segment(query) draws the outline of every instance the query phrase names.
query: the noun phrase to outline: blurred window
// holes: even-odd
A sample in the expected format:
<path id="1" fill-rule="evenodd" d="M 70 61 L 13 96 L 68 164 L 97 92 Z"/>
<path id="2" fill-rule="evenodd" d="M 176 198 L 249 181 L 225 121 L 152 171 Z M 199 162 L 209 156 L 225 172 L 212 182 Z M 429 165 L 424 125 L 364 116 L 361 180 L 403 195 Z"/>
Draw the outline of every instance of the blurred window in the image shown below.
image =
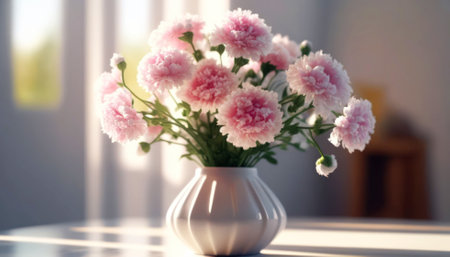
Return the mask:
<path id="1" fill-rule="evenodd" d="M 13 93 L 16 107 L 34 109 L 39 108 L 56 108 L 59 104 L 61 97 L 61 34 L 62 0 L 14 0 L 12 3 L 12 39 L 13 85 Z"/>
<path id="2" fill-rule="evenodd" d="M 127 82 L 131 88 L 141 96 L 148 96 L 148 95 L 143 88 L 138 86 L 136 81 L 137 73 L 137 67 L 141 58 L 147 53 L 149 52 L 150 48 L 147 42 L 151 29 L 155 29 L 151 25 L 151 18 L 154 2 L 155 1 L 141 0 L 117 0 L 117 7 L 118 20 L 117 33 L 117 44 L 118 52 L 124 56 L 127 62 L 127 69 L 125 75 Z M 144 105 L 137 101 L 135 107 L 145 109 Z"/>

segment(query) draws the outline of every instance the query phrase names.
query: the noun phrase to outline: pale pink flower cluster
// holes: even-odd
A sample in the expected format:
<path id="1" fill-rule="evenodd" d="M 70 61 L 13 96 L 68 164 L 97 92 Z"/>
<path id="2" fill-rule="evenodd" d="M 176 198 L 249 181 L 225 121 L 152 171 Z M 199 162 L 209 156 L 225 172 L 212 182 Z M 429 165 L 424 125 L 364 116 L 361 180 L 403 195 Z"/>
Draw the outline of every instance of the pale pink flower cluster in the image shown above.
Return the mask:
<path id="1" fill-rule="evenodd" d="M 229 12 L 225 20 L 214 29 L 216 30 L 212 33 L 211 42 L 214 45 L 224 44 L 229 55 L 233 57 L 239 57 L 250 58 L 258 62 L 261 56 L 268 54 L 272 46 L 272 37 L 271 30 L 257 14 L 253 14 L 248 10 L 243 10 L 239 9 Z"/>
<path id="2" fill-rule="evenodd" d="M 227 141 L 238 147 L 246 149 L 256 146 L 256 142 L 263 144 L 269 142 L 273 142 L 275 137 L 280 131 L 282 127 L 282 113 L 278 101 L 278 95 L 274 92 L 268 91 L 246 84 L 244 88 L 235 90 L 228 98 L 224 104 L 219 107 L 217 118 L 218 125 L 222 125 L 220 131 L 223 135 L 227 135 Z"/>
<path id="3" fill-rule="evenodd" d="M 192 47 L 186 42 L 180 40 L 179 37 L 183 36 L 183 33 L 190 31 L 194 33 L 193 43 L 197 42 L 203 39 L 203 35 L 202 31 L 204 26 L 204 22 L 199 16 L 187 14 L 183 17 L 172 22 L 162 21 L 156 30 L 152 31 L 148 42 L 151 47 L 160 48 L 164 48 L 171 47 L 176 48 L 180 50 L 187 50 Z"/>
<path id="4" fill-rule="evenodd" d="M 338 117 L 335 121 L 335 127 L 330 135 L 329 141 L 337 147 L 341 144 L 345 148 L 351 153 L 355 150 L 362 151 L 369 142 L 371 137 L 370 134 L 374 134 L 375 120 L 371 108 L 371 103 L 366 100 L 362 100 L 352 97 L 347 105 L 343 110 L 343 116 Z"/>
<path id="5" fill-rule="evenodd" d="M 268 55 L 262 56 L 260 61 L 264 63 L 265 62 L 269 62 L 273 65 L 279 70 L 284 70 L 288 69 L 289 65 L 295 62 L 300 54 L 300 51 L 298 46 L 295 42 L 290 40 L 287 36 L 283 37 L 279 34 L 278 34 L 273 37 L 272 42 L 272 49 Z"/>
<path id="6" fill-rule="evenodd" d="M 347 103 L 353 91 L 350 85 L 350 81 L 348 76 L 342 65 L 327 54 L 323 54 L 321 50 L 298 59 L 294 64 L 290 65 L 286 73 L 290 88 L 296 93 L 305 95 L 307 103 L 313 101 L 316 113 L 326 118 L 332 111 L 340 111 Z"/>
<path id="7" fill-rule="evenodd" d="M 180 88 L 178 95 L 181 99 L 190 104 L 193 110 L 197 111 L 201 109 L 205 111 L 214 111 L 218 106 L 224 102 L 226 98 L 238 85 L 238 81 L 236 75 L 231 72 L 228 68 L 217 65 L 215 60 L 205 59 L 198 63 L 198 65 L 194 75 L 191 81 Z"/>
<path id="8" fill-rule="evenodd" d="M 149 92 L 157 91 L 162 92 L 173 87 L 182 85 L 185 80 L 190 79 L 194 68 L 192 58 L 185 52 L 172 48 L 168 48 L 146 54 L 139 63 L 137 77 L 139 85 Z"/>
<path id="9" fill-rule="evenodd" d="M 324 155 L 313 139 L 317 128 L 326 130 L 332 127 L 332 112 L 344 114 L 336 118 L 329 140 L 335 146 L 342 146 L 350 152 L 364 149 L 374 131 L 375 122 L 369 101 L 350 98 L 353 92 L 348 75 L 341 64 L 322 51 L 312 52 L 302 57 L 298 44 L 287 37 L 279 34 L 272 36 L 271 29 L 258 15 L 246 10 L 237 9 L 228 13 L 224 21 L 216 26 L 209 41 L 204 36 L 204 22 L 197 16 L 188 15 L 171 22 L 162 22 L 156 30 L 151 33 L 149 40 L 151 51 L 142 58 L 138 66 L 137 78 L 139 85 L 152 94 L 148 102 L 136 97 L 147 106 L 149 112 L 138 112 L 133 107 L 132 91 L 125 85 L 121 69 L 126 67 L 123 56 L 115 53 L 110 61 L 111 71 L 102 74 L 96 83 L 102 130 L 115 142 L 123 143 L 138 140 L 150 143 L 171 140 L 157 138 L 167 132 L 175 140 L 180 136 L 177 131 L 183 131 L 182 137 L 192 135 L 192 146 L 205 147 L 203 139 L 220 132 L 230 144 L 245 150 L 261 144 L 272 143 L 270 147 L 283 147 L 287 145 L 286 140 L 303 148 L 308 143 L 318 148 L 322 156 L 315 164 L 318 175 L 327 176 L 336 169 L 337 163 L 334 155 Z M 197 113 L 182 112 L 187 117 L 178 119 L 168 115 L 173 124 L 173 131 L 165 127 L 147 124 L 148 119 L 164 122 L 166 113 L 153 101 L 166 94 L 174 87 L 178 88 L 177 96 Z M 262 153 L 249 152 L 249 160 L 242 159 L 238 165 L 249 165 L 257 161 Z M 179 39 L 187 31 L 193 32 L 194 52 L 190 44 Z M 277 68 L 266 75 L 267 70 L 261 71 L 261 64 L 270 62 Z M 214 162 L 216 152 L 207 152 L 209 161 L 197 155 L 207 165 Z M 225 52 L 220 54 L 211 50 L 211 46 L 225 45 Z M 248 83 L 243 80 L 250 68 L 256 73 Z M 303 53 L 309 52 L 312 46 L 305 40 L 301 45 Z M 249 59 L 245 66 L 237 57 Z M 202 125 L 213 122 L 207 132 Z M 305 103 L 298 97 L 294 94 L 305 95 Z M 221 144 L 225 152 L 230 145 Z M 202 126 L 197 122 L 190 122 L 194 119 L 200 119 Z M 322 123 L 315 122 L 319 116 Z M 193 153 L 200 155 L 201 151 Z"/>
<path id="10" fill-rule="evenodd" d="M 142 114 L 136 112 L 132 105 L 132 96 L 125 88 L 120 88 L 106 96 L 101 108 L 101 114 L 100 119 L 103 132 L 111 137 L 112 142 L 116 142 L 123 143 L 137 139 L 146 133 L 147 127 L 147 123 L 142 118 Z"/>

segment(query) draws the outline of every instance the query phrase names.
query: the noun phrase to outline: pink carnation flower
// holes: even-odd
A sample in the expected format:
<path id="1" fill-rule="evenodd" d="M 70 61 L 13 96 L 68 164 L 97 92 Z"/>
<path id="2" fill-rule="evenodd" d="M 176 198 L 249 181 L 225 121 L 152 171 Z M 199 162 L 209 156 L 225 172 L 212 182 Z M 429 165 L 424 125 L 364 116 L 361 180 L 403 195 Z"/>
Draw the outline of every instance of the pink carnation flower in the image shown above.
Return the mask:
<path id="1" fill-rule="evenodd" d="M 291 64 L 295 62 L 300 54 L 300 51 L 298 46 L 295 42 L 290 40 L 287 36 L 282 37 L 279 33 L 273 37 L 272 42 L 272 49 L 269 54 L 261 57 L 261 62 L 269 62 L 273 65 L 279 70 L 284 70 L 288 69 L 289 64 Z"/>
<path id="2" fill-rule="evenodd" d="M 277 34 L 272 38 L 272 43 L 275 44 L 282 46 L 286 49 L 289 54 L 289 63 L 294 63 L 301 54 L 299 45 L 294 41 L 290 40 L 288 36 L 282 36 L 281 34 Z"/>
<path id="3" fill-rule="evenodd" d="M 178 95 L 183 100 L 190 104 L 193 110 L 201 110 L 199 109 L 214 111 L 219 105 L 223 103 L 228 95 L 238 86 L 238 82 L 235 74 L 234 74 L 227 68 L 217 65 L 215 60 L 207 59 L 203 59 L 199 64 L 192 80 L 181 87 Z"/>
<path id="4" fill-rule="evenodd" d="M 231 94 L 223 105 L 219 107 L 217 118 L 218 124 L 224 126 L 219 130 L 223 135 L 227 135 L 227 141 L 238 147 L 242 147 L 246 149 L 256 146 L 256 142 L 262 143 L 273 142 L 275 137 L 280 131 L 282 127 L 282 114 L 278 100 L 278 95 L 272 91 L 268 91 L 246 84 L 243 89 L 238 89 Z"/>
<path id="5" fill-rule="evenodd" d="M 110 72 L 106 72 L 102 73 L 98 79 L 97 78 L 95 89 L 96 87 L 96 97 L 99 104 L 102 104 L 104 101 L 106 96 L 116 91 L 119 87 L 118 83 L 122 81 L 121 74 L 120 70 L 116 69 L 112 69 L 112 71 Z"/>
<path id="6" fill-rule="evenodd" d="M 350 85 L 350 81 L 348 76 L 342 65 L 327 54 L 323 54 L 322 51 L 310 54 L 299 59 L 292 66 L 291 64 L 286 72 L 288 81 L 292 90 L 299 94 L 305 94 L 307 103 L 313 101 L 315 108 L 315 112 L 325 118 L 329 115 L 331 111 L 340 111 L 347 103 L 353 91 Z"/>
<path id="7" fill-rule="evenodd" d="M 344 115 L 339 117 L 335 121 L 335 127 L 330 135 L 329 141 L 338 148 L 341 142 L 343 147 L 348 149 L 351 154 L 355 149 L 361 151 L 365 148 L 365 145 L 369 142 L 371 137 L 370 134 L 374 134 L 375 120 L 371 110 L 371 103 L 366 100 L 362 100 L 352 97 L 349 102 L 347 107 L 343 108 Z"/>
<path id="8" fill-rule="evenodd" d="M 268 55 L 262 56 L 260 60 L 262 63 L 269 62 L 276 67 L 277 70 L 284 70 L 288 69 L 290 62 L 290 57 L 289 53 L 286 48 L 280 44 L 276 44 L 274 43 L 271 51 Z"/>
<path id="9" fill-rule="evenodd" d="M 190 31 L 194 33 L 193 43 L 200 41 L 203 37 L 202 31 L 204 26 L 204 22 L 199 16 L 188 14 L 184 17 L 171 22 L 162 21 L 159 25 L 157 29 L 152 32 L 148 42 L 150 46 L 158 48 L 174 47 L 180 50 L 186 50 L 192 48 L 189 44 L 179 39 L 185 32 Z"/>
<path id="10" fill-rule="evenodd" d="M 137 139 L 146 133 L 147 123 L 142 118 L 142 114 L 136 112 L 132 106 L 132 98 L 130 92 L 122 88 L 120 88 L 113 93 L 105 97 L 105 101 L 102 106 L 100 119 L 103 132 L 111 137 L 112 142 L 124 143 L 133 140 Z"/>
<path id="11" fill-rule="evenodd" d="M 149 53 L 143 57 L 139 64 L 137 78 L 140 85 L 149 92 L 158 91 L 162 92 L 166 89 L 170 89 L 174 86 L 179 86 L 187 79 L 191 77 L 193 70 L 193 62 L 191 57 L 186 53 L 176 49 L 171 48 L 169 49 L 164 49 Z"/>
<path id="12" fill-rule="evenodd" d="M 218 26 L 216 28 L 212 35 L 211 42 L 214 45 L 225 44 L 227 52 L 233 57 L 241 57 L 250 58 L 256 61 L 258 61 L 262 55 L 268 54 L 271 49 L 271 43 L 272 37 L 271 30 L 257 14 L 253 14 L 247 10 L 243 10 L 239 9 L 229 12 L 224 22 Z"/>

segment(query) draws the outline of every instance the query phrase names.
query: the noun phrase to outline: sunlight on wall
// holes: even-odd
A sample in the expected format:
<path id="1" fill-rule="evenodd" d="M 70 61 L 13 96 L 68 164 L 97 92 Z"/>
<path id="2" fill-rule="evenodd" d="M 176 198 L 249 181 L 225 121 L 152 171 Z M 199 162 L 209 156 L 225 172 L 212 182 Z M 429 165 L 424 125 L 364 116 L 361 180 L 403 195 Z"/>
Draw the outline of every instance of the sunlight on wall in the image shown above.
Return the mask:
<path id="1" fill-rule="evenodd" d="M 139 0 L 117 0 L 117 31 L 116 35 L 117 51 L 123 55 L 127 63 L 127 69 L 125 73 L 125 80 L 132 90 L 145 99 L 150 95 L 144 91 L 137 83 L 136 79 L 137 75 L 137 67 L 141 58 L 149 51 L 149 47 L 147 43 L 148 38 L 151 28 L 151 13 L 153 1 Z M 130 143 L 120 147 L 118 154 L 120 163 L 125 170 L 132 171 L 145 172 L 148 164 L 148 157 L 137 154 L 138 143 Z M 141 110 L 145 109 L 145 105 L 136 100 L 133 105 Z"/>
<path id="2" fill-rule="evenodd" d="M 54 108 L 58 106 L 61 99 L 61 46 L 62 0 L 16 0 L 12 2 L 13 11 L 12 34 L 12 39 L 13 55 L 12 53 L 14 85 L 13 90 L 14 100 L 17 106 L 23 108 Z"/>
<path id="3" fill-rule="evenodd" d="M 209 24 L 214 24 L 220 21 L 224 16 L 229 9 L 230 7 L 230 1 L 228 0 L 219 0 L 215 1 L 205 0 L 198 0 L 200 1 L 199 8 L 199 13 L 208 25 Z"/>
<path id="4" fill-rule="evenodd" d="M 103 190 L 102 185 L 103 177 L 102 170 L 103 166 L 102 151 L 102 138 L 100 124 L 98 120 L 97 113 L 99 113 L 99 107 L 96 103 L 95 95 L 93 86 L 99 75 L 102 71 L 103 55 L 103 43 L 102 31 L 104 27 L 103 21 L 104 16 L 102 11 L 105 8 L 100 0 L 92 0 L 87 3 L 86 30 L 86 43 L 89 47 L 86 48 L 86 73 L 85 96 L 86 101 L 85 116 L 85 129 L 86 133 L 85 140 L 85 156 L 86 162 L 85 166 L 86 178 L 86 215 L 88 219 L 97 219 L 101 218 L 102 212 L 101 208 L 103 197 Z"/>

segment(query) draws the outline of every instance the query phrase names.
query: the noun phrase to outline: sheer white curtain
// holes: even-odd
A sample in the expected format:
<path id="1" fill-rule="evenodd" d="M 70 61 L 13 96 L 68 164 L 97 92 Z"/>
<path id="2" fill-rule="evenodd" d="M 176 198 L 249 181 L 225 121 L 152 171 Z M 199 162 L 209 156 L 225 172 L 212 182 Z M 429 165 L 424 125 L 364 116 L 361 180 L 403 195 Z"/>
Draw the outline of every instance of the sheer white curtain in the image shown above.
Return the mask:
<path id="1" fill-rule="evenodd" d="M 136 155 L 137 144 L 131 144 L 123 146 L 111 143 L 109 139 L 101 133 L 95 108 L 93 85 L 97 76 L 103 71 L 109 69 L 108 61 L 113 52 L 123 52 L 126 59 L 130 49 L 144 49 L 144 55 L 148 37 L 152 29 L 156 28 L 161 20 L 171 20 L 188 13 L 202 15 L 208 23 L 216 21 L 220 17 L 229 9 L 229 0 L 216 1 L 198 0 L 169 0 L 165 1 L 153 0 L 118 0 L 114 2 L 105 0 L 92 0 L 87 2 L 87 15 L 86 30 L 87 34 L 86 91 L 86 187 L 87 219 L 127 217 L 159 217 L 163 216 L 170 203 L 181 188 L 192 175 L 195 168 L 193 163 L 179 159 L 182 148 L 158 144 L 152 147 L 151 153 L 145 156 Z M 126 81 L 135 82 L 135 78 L 130 77 Z M 137 69 L 129 65 L 128 69 Z"/>

